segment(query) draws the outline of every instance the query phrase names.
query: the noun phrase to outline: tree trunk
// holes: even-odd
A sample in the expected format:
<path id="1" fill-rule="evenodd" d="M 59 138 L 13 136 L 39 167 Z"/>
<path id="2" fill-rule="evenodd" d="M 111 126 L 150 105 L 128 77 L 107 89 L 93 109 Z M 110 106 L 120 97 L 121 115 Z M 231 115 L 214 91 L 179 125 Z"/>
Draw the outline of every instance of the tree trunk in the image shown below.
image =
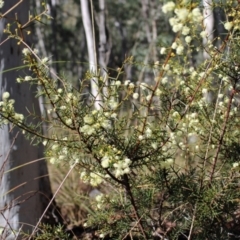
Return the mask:
<path id="1" fill-rule="evenodd" d="M 97 15 L 97 21 L 99 32 L 99 44 L 98 48 L 99 58 L 99 64 L 101 69 L 101 73 L 104 79 L 105 86 L 107 86 L 102 90 L 104 91 L 104 95 L 107 95 L 108 78 L 107 69 L 107 65 L 109 60 L 110 52 L 110 45 L 109 40 L 107 34 L 106 22 L 105 15 L 105 0 L 99 0 L 99 12 Z"/>
<path id="2" fill-rule="evenodd" d="M 11 123 L 0 128 L 0 194 L 1 198 L 0 205 L 0 227 L 5 229 L 2 235 L 4 239 L 17 239 L 19 235 L 19 231 L 30 232 L 42 214 L 52 195 L 48 176 L 48 172 L 46 163 L 43 159 L 43 146 L 34 146 L 30 144 L 30 141 L 26 140 L 20 129 L 16 128 L 12 128 Z M 27 109 L 34 110 L 37 115 L 40 115 L 40 111 L 38 101 L 34 96 L 37 88 L 26 83 L 22 84 L 16 84 L 16 78 L 27 73 L 27 68 L 23 71 L 10 70 L 4 73 L 2 71 L 9 69 L 13 69 L 22 65 L 22 46 L 17 44 L 16 39 L 10 39 L 0 46 L 0 96 L 6 91 L 10 93 L 10 98 L 15 100 L 15 108 L 16 112 L 28 115 Z M 6 19 L 0 20 L 0 38 L 2 42 L 7 36 L 2 32 L 7 23 L 13 24 L 13 31 L 16 27 L 16 23 L 13 23 L 13 19 L 17 18 L 19 22 L 24 23 L 28 21 L 29 11 L 29 1 L 25 0 L 21 4 L 6 15 Z M 18 2 L 18 0 L 7 0 L 2 11 L 4 13 Z M 25 36 L 25 41 L 31 46 L 31 38 Z M 29 120 L 34 124 L 38 122 L 34 119 Z M 31 162 L 38 159 L 40 161 Z"/>
<path id="3" fill-rule="evenodd" d="M 94 75 L 97 74 L 97 56 L 95 42 L 95 37 L 93 31 L 91 17 L 89 9 L 89 5 L 87 0 L 80 0 L 83 24 L 85 32 L 87 44 L 88 53 L 89 61 L 89 68 L 90 72 Z M 94 105 L 96 109 L 100 109 L 101 107 L 101 96 L 99 92 L 98 83 L 98 79 L 94 76 L 91 80 L 91 93 L 94 99 Z"/>
<path id="4" fill-rule="evenodd" d="M 204 47 L 206 45 L 208 41 L 213 41 L 214 31 L 214 21 L 213 8 L 213 4 L 212 0 L 203 0 L 203 4 L 204 8 L 203 11 L 203 16 L 204 18 L 203 23 L 205 30 L 207 33 L 207 37 L 203 39 L 203 43 Z M 204 58 L 207 59 L 209 58 L 209 56 L 207 52 L 205 50 L 203 53 Z"/>

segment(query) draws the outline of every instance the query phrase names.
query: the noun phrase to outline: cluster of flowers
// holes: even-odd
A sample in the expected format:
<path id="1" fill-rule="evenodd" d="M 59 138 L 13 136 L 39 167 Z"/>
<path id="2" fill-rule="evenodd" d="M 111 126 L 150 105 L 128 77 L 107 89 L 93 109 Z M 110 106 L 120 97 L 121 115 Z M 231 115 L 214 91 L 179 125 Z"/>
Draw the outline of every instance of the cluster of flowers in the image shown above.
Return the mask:
<path id="1" fill-rule="evenodd" d="M 183 7 L 181 7 L 185 5 L 177 6 L 174 2 L 170 1 L 171 2 L 168 2 L 162 6 L 162 11 L 166 14 L 170 12 L 174 12 L 174 17 L 169 18 L 169 22 L 172 28 L 173 32 L 181 32 L 182 36 L 185 36 L 185 40 L 186 44 L 190 44 L 192 40 L 192 36 L 190 36 L 190 31 L 193 36 L 194 29 L 197 30 L 196 26 L 197 26 L 201 23 L 203 19 L 203 15 L 198 7 L 194 8 L 190 10 L 190 8 Z M 173 43 L 171 47 L 171 48 L 175 50 L 177 55 L 182 55 L 184 50 L 184 44 L 182 43 L 180 38 L 177 38 Z M 229 31 L 230 30 L 234 27 L 235 30 L 239 28 L 237 23 L 235 28 L 234 23 L 234 22 L 225 21 L 224 25 L 225 29 Z M 208 38 L 208 34 L 204 29 L 200 34 L 200 35 L 203 39 Z M 166 49 L 164 46 L 160 51 L 161 54 L 166 54 Z M 212 46 L 211 42 L 207 43 L 209 44 L 208 48 Z M 236 12 L 235 15 L 237 14 Z"/>
<path id="2" fill-rule="evenodd" d="M 197 7 L 191 10 L 187 8 L 183 7 L 177 7 L 175 3 L 171 1 L 163 5 L 162 9 L 163 13 L 167 14 L 169 12 L 173 12 L 174 10 L 175 15 L 171 19 L 170 17 L 169 22 L 172 28 L 173 32 L 181 32 L 182 35 L 185 36 L 185 43 L 190 44 L 193 38 L 189 35 L 191 30 L 191 24 L 197 25 L 202 21 L 203 17 L 201 12 L 199 8 Z M 172 45 L 172 49 L 175 49 L 178 55 L 182 55 L 184 50 L 184 46 L 183 45 L 179 39 L 177 39 Z M 160 54 L 165 54 L 166 52 L 166 48 L 162 48 L 160 52 L 162 53 Z"/>
<path id="3" fill-rule="evenodd" d="M 50 163 L 53 164 L 58 164 L 65 163 L 69 165 L 69 166 L 73 166 L 75 164 L 80 162 L 80 156 L 78 151 L 76 151 L 76 148 L 79 149 L 78 141 L 75 141 L 73 138 L 69 137 L 64 137 L 62 138 L 55 135 L 51 137 L 55 139 L 56 140 L 50 140 L 46 138 L 42 143 L 46 148 L 46 155 L 48 158 Z M 70 146 L 69 142 L 74 143 L 74 146 Z"/>
<path id="4" fill-rule="evenodd" d="M 131 173 L 130 172 L 130 167 L 131 161 L 130 159 L 126 157 L 122 158 L 121 157 L 116 155 L 117 156 L 111 156 L 106 153 L 106 154 L 102 159 L 101 164 L 103 168 L 108 168 L 112 166 L 113 166 L 114 170 L 115 177 L 119 177 L 125 174 Z"/>
<path id="5" fill-rule="evenodd" d="M 0 0 L 0 7 L 1 9 L 4 5 L 4 1 L 2 0 Z"/>
<path id="6" fill-rule="evenodd" d="M 69 151 L 67 147 L 65 146 L 61 146 L 61 143 L 60 145 L 57 141 L 51 146 L 51 150 L 48 151 L 51 151 L 51 155 L 53 156 L 55 156 L 50 158 L 50 163 L 53 164 L 59 163 L 63 161 L 64 160 L 68 159 Z M 62 139 L 66 141 L 68 139 L 66 138 Z"/>
<path id="7" fill-rule="evenodd" d="M 203 15 L 198 7 L 191 9 L 185 7 L 181 7 L 185 5 L 182 4 L 179 8 L 174 2 L 170 1 L 168 2 L 162 6 L 162 9 L 163 13 L 167 14 L 169 12 L 174 12 L 175 16 L 169 19 L 169 22 L 172 28 L 173 32 L 177 32 L 181 31 L 182 35 L 186 36 L 185 39 L 186 43 L 190 43 L 192 39 L 192 37 L 188 35 L 190 32 L 190 27 L 186 25 L 192 23 L 199 25 L 198 24 L 202 22 L 203 18 Z M 234 27 L 234 31 L 235 30 L 239 29 L 239 26 L 232 21 L 226 21 L 224 24 L 224 28 L 229 31 L 230 30 Z M 181 55 L 183 50 L 183 46 L 179 45 L 175 42 L 171 48 L 176 49 L 176 53 L 180 55 Z M 205 38 L 207 37 L 207 33 L 204 29 L 200 34 L 201 38 Z M 236 12 L 233 12 L 232 17 L 240 13 Z M 162 55 L 164 52 L 164 50 L 162 50 Z"/>
<path id="8" fill-rule="evenodd" d="M 30 60 L 32 56 L 33 55 L 37 56 L 38 52 L 39 53 L 38 49 L 35 49 L 31 50 L 28 48 L 24 48 L 22 51 L 23 54 L 25 58 L 24 63 L 32 65 L 31 64 L 31 60 Z M 38 85 L 41 85 L 41 80 L 40 82 L 37 78 L 33 78 L 33 77 L 29 75 L 24 77 L 19 77 L 15 80 L 19 83 L 26 82 L 32 82 L 37 81 Z M 49 60 L 47 57 L 45 57 L 41 59 L 39 58 L 37 58 L 39 63 L 39 68 L 41 65 L 45 65 Z"/>
<path id="9" fill-rule="evenodd" d="M 104 182 L 104 176 L 103 176 L 99 173 L 89 172 L 85 170 L 82 170 L 80 174 L 80 178 L 84 183 L 88 183 L 92 186 L 95 187 L 99 185 Z"/>
<path id="10" fill-rule="evenodd" d="M 84 116 L 83 121 L 84 121 L 84 125 L 81 127 L 80 128 L 80 132 L 87 135 L 91 135 L 96 133 L 102 128 L 106 130 L 108 130 L 112 128 L 111 120 L 115 119 L 117 115 L 115 114 L 117 113 L 105 112 L 101 111 L 103 110 L 93 110 L 92 112 Z"/>
<path id="11" fill-rule="evenodd" d="M 10 122 L 6 119 L 11 119 L 11 121 L 16 122 L 14 123 L 19 124 L 23 122 L 24 118 L 23 114 L 16 113 L 14 109 L 14 105 L 15 101 L 14 99 L 9 99 L 10 95 L 9 92 L 4 92 L 2 95 L 2 101 L 0 101 L 0 110 L 3 117 L 5 117 L 0 120 L 1 125 L 2 124 L 7 124 Z"/>
<path id="12" fill-rule="evenodd" d="M 101 156 L 101 167 L 104 169 L 108 169 L 108 171 L 112 172 L 116 178 L 120 177 L 125 174 L 129 174 L 131 170 L 130 171 L 130 166 L 132 162 L 128 157 L 124 156 L 123 155 L 122 151 L 110 145 L 106 146 L 105 144 L 102 144 L 101 147 L 106 150 L 102 150 L 98 151 L 98 155 Z M 107 174 L 104 175 L 98 172 L 94 172 L 85 170 L 83 170 L 80 177 L 84 182 L 89 183 L 93 186 L 97 186 L 103 182 L 105 178 L 109 178 L 109 175 Z"/>
<path id="13" fill-rule="evenodd" d="M 102 194 L 98 194 L 95 199 L 97 203 L 96 207 L 99 209 L 102 209 L 103 208 L 106 196 L 105 195 L 101 193 Z"/>
<path id="14" fill-rule="evenodd" d="M 74 119 L 70 116 L 72 116 L 72 112 L 73 108 L 77 108 L 79 103 L 79 101 L 77 97 L 72 93 L 65 93 L 63 89 L 62 88 L 58 88 L 56 91 L 52 92 L 50 92 L 52 104 L 53 103 L 55 104 L 50 106 L 47 111 L 48 113 L 49 114 L 58 112 L 58 113 L 65 125 L 69 126 L 70 127 L 73 125 L 74 121 Z"/>
<path id="15" fill-rule="evenodd" d="M 146 127 L 145 130 L 144 134 L 143 135 L 139 135 L 138 138 L 140 141 L 151 138 L 152 134 L 152 131 L 150 127 Z"/>
<path id="16" fill-rule="evenodd" d="M 35 55 L 39 53 L 38 49 L 34 48 L 36 49 L 31 50 L 28 48 L 24 48 L 22 51 L 22 52 L 25 57 L 31 55 L 31 54 L 35 54 Z M 40 59 L 40 62 L 43 64 L 45 64 L 50 60 L 46 57 L 42 58 L 44 59 Z"/>

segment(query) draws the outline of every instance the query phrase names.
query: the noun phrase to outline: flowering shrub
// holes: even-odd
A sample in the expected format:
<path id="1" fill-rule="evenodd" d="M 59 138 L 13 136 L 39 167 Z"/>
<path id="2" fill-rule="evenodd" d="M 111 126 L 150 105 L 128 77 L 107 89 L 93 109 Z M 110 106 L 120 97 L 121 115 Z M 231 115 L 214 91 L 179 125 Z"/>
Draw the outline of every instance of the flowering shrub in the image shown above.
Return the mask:
<path id="1" fill-rule="evenodd" d="M 118 71 L 118 75 L 107 84 L 102 76 L 88 71 L 82 80 L 79 89 L 73 86 L 70 81 L 59 78 L 53 80 L 49 75 L 48 58 L 38 56 L 37 52 L 22 42 L 26 46 L 23 50 L 24 61 L 30 69 L 32 76 L 19 76 L 17 83 L 28 82 L 39 86 L 38 96 L 45 98 L 48 117 L 39 116 L 39 126 L 32 126 L 28 121 L 28 117 L 14 112 L 14 101 L 7 92 L 3 93 L 0 104 L 1 116 L 1 124 L 13 123 L 24 131 L 27 137 L 37 139 L 46 146 L 46 156 L 52 164 L 65 163 L 78 169 L 80 178 L 95 187 L 103 184 L 110 189 L 95 198 L 94 216 L 90 215 L 84 226 L 96 227 L 100 238 L 124 239 L 133 236 L 139 239 L 201 239 L 226 239 L 230 236 L 237 236 L 235 227 L 238 223 L 237 211 L 240 194 L 238 189 L 239 167 L 239 87 L 239 43 L 238 24 L 240 20 L 239 5 L 231 0 L 223 6 L 229 19 L 223 25 L 229 32 L 224 36 L 224 40 L 217 48 L 210 39 L 205 46 L 202 42 L 203 38 L 209 39 L 208 33 L 202 25 L 203 18 L 202 9 L 196 4 L 185 0 L 181 3 L 167 2 L 162 7 L 162 11 L 169 19 L 169 23 L 175 36 L 174 41 L 168 46 L 161 46 L 159 60 L 152 68 L 156 78 L 150 83 L 138 83 L 133 80 L 123 80 L 123 65 L 133 63 L 133 57 L 128 57 Z M 91 78 L 99 78 L 98 94 L 102 95 L 102 102 L 98 102 L 100 109 L 95 109 L 95 98 L 85 93 Z M 51 127 L 48 136 L 43 135 L 41 128 L 45 122 Z M 200 56 L 205 49 L 210 57 L 206 60 Z"/>

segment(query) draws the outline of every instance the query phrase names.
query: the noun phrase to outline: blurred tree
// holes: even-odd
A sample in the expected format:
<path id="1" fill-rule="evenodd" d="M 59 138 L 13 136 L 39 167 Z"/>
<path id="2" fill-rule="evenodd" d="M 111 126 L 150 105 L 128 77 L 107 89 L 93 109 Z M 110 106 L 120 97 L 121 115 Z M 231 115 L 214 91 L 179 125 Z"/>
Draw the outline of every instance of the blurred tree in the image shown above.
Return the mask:
<path id="1" fill-rule="evenodd" d="M 122 66 L 123 61 L 129 56 L 133 56 L 136 64 L 132 66 L 125 65 L 125 73 L 123 77 L 142 81 L 142 77 L 149 77 L 144 73 L 150 74 L 150 71 L 142 67 L 143 64 L 147 65 L 154 62 L 160 58 L 156 46 L 168 43 L 173 37 L 166 19 L 160 15 L 162 3 L 156 0 L 151 0 L 147 1 L 143 0 L 132 1 L 118 0 L 115 1 L 103 0 L 93 1 L 95 34 L 98 65 L 103 68 L 108 67 L 110 76 L 116 72 L 111 70 Z M 47 26 L 40 24 L 37 26 L 41 31 L 44 40 L 46 51 L 42 51 L 43 54 L 48 53 L 54 63 L 52 66 L 62 75 L 75 82 L 82 78 L 88 67 L 88 57 L 87 44 L 82 19 L 82 14 L 79 0 L 69 0 L 67 3 L 63 0 L 53 1 L 49 0 L 49 12 L 52 18 L 52 23 L 44 22 Z M 139 70 L 143 72 L 139 75 Z M 36 5 L 37 9 L 41 6 Z"/>
<path id="2" fill-rule="evenodd" d="M 4 239 L 17 239 L 20 230 L 29 232 L 41 216 L 52 196 L 46 163 L 43 157 L 43 145 L 34 146 L 25 138 L 20 129 L 13 128 L 11 124 L 6 124 L 0 130 L 0 194 L 1 198 L 0 205 L 0 227 L 5 229 L 2 235 Z M 28 116 L 28 110 L 36 112 L 36 115 L 40 113 L 38 100 L 34 97 L 37 91 L 36 87 L 25 83 L 20 85 L 16 83 L 16 78 L 23 74 L 23 71 L 13 69 L 22 65 L 22 48 L 21 44 L 17 44 L 17 40 L 12 38 L 5 41 L 7 36 L 3 34 L 7 24 L 10 24 L 10 30 L 18 33 L 30 45 L 32 41 L 30 36 L 27 36 L 26 31 L 31 29 L 22 29 L 20 24 L 28 23 L 29 10 L 30 2 L 27 0 L 14 7 L 20 1 L 14 0 L 5 1 L 4 7 L 2 10 L 3 13 L 12 8 L 4 17 L 0 22 L 0 38 L 2 43 L 0 47 L 0 56 L 1 60 L 0 65 L 0 94 L 3 99 L 7 97 L 9 92 L 11 99 L 15 99 L 15 107 L 18 112 Z M 43 220 L 49 223 L 53 220 L 53 215 L 50 215 Z M 39 121 L 30 117 L 32 124 L 37 126 Z"/>
<path id="3" fill-rule="evenodd" d="M 109 59 L 111 48 L 110 42 L 109 39 L 109 35 L 108 30 L 106 24 L 106 11 L 105 0 L 99 0 L 99 11 L 95 14 L 98 27 L 99 31 L 99 40 L 98 49 L 99 59 L 99 63 L 101 70 L 101 74 L 105 77 L 105 81 L 107 78 L 107 67 Z"/>

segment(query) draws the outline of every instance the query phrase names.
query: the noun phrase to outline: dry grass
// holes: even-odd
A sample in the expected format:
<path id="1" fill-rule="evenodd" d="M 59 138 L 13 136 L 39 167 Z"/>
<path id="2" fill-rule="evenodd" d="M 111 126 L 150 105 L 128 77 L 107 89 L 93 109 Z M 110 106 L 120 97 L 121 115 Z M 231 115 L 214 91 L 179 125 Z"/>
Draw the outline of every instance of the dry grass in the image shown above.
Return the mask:
<path id="1" fill-rule="evenodd" d="M 91 206 L 88 198 L 90 193 L 93 189 L 92 187 L 82 182 L 79 177 L 79 173 L 75 170 L 73 170 L 67 179 L 63 184 L 55 199 L 59 208 L 61 209 L 61 214 L 64 220 L 64 222 L 68 227 L 75 226 L 80 226 L 86 221 L 87 215 L 91 210 Z M 53 193 L 57 190 L 58 186 L 59 186 L 69 170 L 69 167 L 65 165 L 60 165 L 58 166 L 49 164 L 48 168 L 49 168 L 50 179 Z"/>

